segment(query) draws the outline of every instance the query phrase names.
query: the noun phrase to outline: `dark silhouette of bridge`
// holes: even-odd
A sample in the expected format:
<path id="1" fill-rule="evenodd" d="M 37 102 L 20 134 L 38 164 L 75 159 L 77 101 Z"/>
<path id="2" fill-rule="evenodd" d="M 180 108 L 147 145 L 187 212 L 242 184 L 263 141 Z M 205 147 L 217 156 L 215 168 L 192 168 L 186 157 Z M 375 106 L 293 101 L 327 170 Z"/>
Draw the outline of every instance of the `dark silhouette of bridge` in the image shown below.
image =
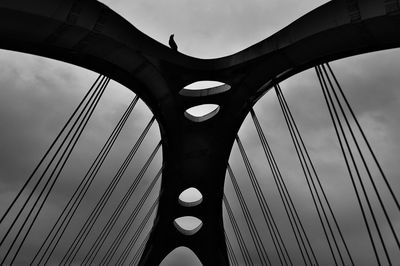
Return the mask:
<path id="1" fill-rule="evenodd" d="M 154 120 L 158 122 L 161 139 L 141 171 L 84 260 L 83 264 L 91 264 L 98 255 L 102 264 L 109 264 L 155 183 L 162 174 L 160 193 L 139 228 L 118 259 L 116 264 L 123 264 L 156 206 L 157 212 L 151 232 L 132 262 L 141 265 L 157 265 L 176 247 L 183 246 L 191 248 L 204 265 L 222 265 L 237 264 L 235 253 L 225 234 L 223 222 L 223 206 L 225 205 L 246 265 L 254 264 L 224 194 L 224 183 L 227 170 L 232 181 L 257 251 L 258 258 L 264 266 L 272 264 L 260 238 L 249 209 L 235 180 L 235 175 L 227 163 L 235 140 L 238 145 L 281 264 L 295 265 L 279 233 L 279 228 L 270 211 L 237 133 L 246 115 L 251 114 L 283 202 L 305 265 L 317 265 L 318 261 L 290 196 L 256 115 L 252 107 L 268 90 L 275 90 L 312 195 L 334 262 L 341 265 L 355 264 L 319 179 L 288 105 L 279 85 L 282 81 L 304 70 L 314 67 L 329 109 L 364 219 L 377 263 L 394 263 L 392 256 L 385 246 L 386 239 L 382 236 L 357 167 L 369 168 L 363 156 L 367 153 L 372 155 L 391 201 L 396 205 L 396 212 L 400 210 L 398 202 L 330 66 L 327 62 L 363 53 L 398 47 L 400 43 L 400 8 L 398 0 L 334 0 L 312 11 L 266 39 L 244 50 L 230 56 L 214 59 L 197 59 L 174 51 L 148 37 L 102 3 L 92 0 L 9 0 L 0 2 L 0 48 L 24 52 L 63 61 L 92 70 L 101 74 L 69 122 L 77 126 L 66 134 L 72 138 L 67 147 L 56 150 L 63 156 L 72 149 L 111 78 L 130 89 L 137 95 L 118 124 L 90 170 L 65 213 L 66 217 L 79 205 L 95 173 L 139 98 L 145 102 L 154 115 L 93 212 L 62 260 L 62 264 L 72 263 L 80 247 L 130 161 L 133 157 Z M 130 199 L 148 166 L 161 146 L 163 158 L 162 168 L 112 244 L 105 254 L 98 253 L 111 229 Z M 29 226 L 28 222 L 22 224 L 19 233 L 1 255 L 3 263 L 13 263 L 34 221 Z M 33 264 L 47 263 L 58 242 L 56 237 L 49 236 L 33 260 Z M 190 215 L 201 220 L 201 226 L 194 231 L 177 230 L 175 219 Z M 377 188 L 373 185 L 393 238 L 399 253 L 400 247 L 395 227 Z M 178 201 L 180 194 L 193 186 L 202 194 L 202 200 L 191 204 Z M 184 89 L 186 85 L 203 80 L 215 80 L 226 84 L 212 88 L 194 91 Z M 209 114 L 196 118 L 186 112 L 190 107 L 212 103 L 217 107 Z M 40 193 L 44 200 L 36 206 L 43 206 L 58 176 L 55 169 L 54 179 L 43 180 L 49 189 Z M 56 235 L 66 227 L 70 218 L 59 218 L 61 226 L 53 228 Z M 13 208 L 20 208 L 16 203 L 21 191 L 2 217 L 1 223 Z M 13 223 L 2 237 L 1 246 L 9 235 L 8 231 L 21 223 Z M 348 138 L 358 144 L 354 150 L 348 144 Z M 356 137 L 350 130 L 360 130 L 362 137 Z M 362 163 L 357 165 L 354 155 L 359 154 Z M 34 207 L 28 214 L 35 218 L 41 210 L 34 214 Z M 367 146 L 367 151 L 360 151 L 361 142 Z M 349 119 L 356 121 L 355 127 L 349 123 Z M 370 180 L 374 185 L 374 179 L 367 170 Z M 343 128 L 348 128 L 351 132 L 346 134 Z M 360 182 L 361 187 L 356 187 L 355 182 Z M 25 189 L 31 177 L 21 190 Z"/>

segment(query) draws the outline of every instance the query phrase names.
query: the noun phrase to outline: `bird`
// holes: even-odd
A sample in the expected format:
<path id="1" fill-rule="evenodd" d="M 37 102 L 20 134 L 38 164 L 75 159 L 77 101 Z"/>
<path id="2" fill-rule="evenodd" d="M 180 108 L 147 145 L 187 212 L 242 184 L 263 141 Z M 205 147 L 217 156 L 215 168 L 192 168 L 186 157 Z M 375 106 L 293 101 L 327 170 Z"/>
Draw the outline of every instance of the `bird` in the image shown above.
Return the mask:
<path id="1" fill-rule="evenodd" d="M 177 51 L 178 49 L 176 42 L 174 40 L 174 34 L 171 34 L 169 40 L 169 45 L 171 49 Z"/>

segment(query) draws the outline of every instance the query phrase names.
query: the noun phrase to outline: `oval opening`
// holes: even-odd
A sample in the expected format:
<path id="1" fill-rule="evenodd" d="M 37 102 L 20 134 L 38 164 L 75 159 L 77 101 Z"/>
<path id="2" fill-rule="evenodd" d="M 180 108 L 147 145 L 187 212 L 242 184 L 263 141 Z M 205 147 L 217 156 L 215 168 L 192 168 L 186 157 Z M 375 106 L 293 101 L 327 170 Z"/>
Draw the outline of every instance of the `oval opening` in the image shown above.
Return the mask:
<path id="1" fill-rule="evenodd" d="M 202 195 L 200 192 L 200 191 L 193 187 L 190 187 L 182 192 L 179 196 L 178 200 L 181 205 L 187 207 L 193 207 L 199 205 L 202 201 L 203 200 Z"/>
<path id="2" fill-rule="evenodd" d="M 176 248 L 172 251 L 164 258 L 160 264 L 160 266 L 189 266 L 187 265 L 194 266 L 202 266 L 202 264 L 194 252 L 190 249 L 186 247 L 181 246 L 181 247 Z"/>
<path id="3" fill-rule="evenodd" d="M 203 224 L 201 220 L 195 217 L 191 216 L 182 216 L 184 217 L 176 218 L 174 221 L 174 225 L 182 234 L 187 235 L 192 235 L 198 232 L 201 228 Z"/>
<path id="4" fill-rule="evenodd" d="M 202 122 L 207 120 L 211 118 L 217 114 L 220 108 L 219 105 L 215 104 L 202 104 L 204 105 L 200 105 L 192 107 L 188 109 L 184 112 L 185 117 L 192 121 L 197 122 Z"/>
<path id="5" fill-rule="evenodd" d="M 198 81 L 190 84 L 184 87 L 179 93 L 180 95 L 185 96 L 194 97 L 198 97 L 212 95 L 222 93 L 227 91 L 230 90 L 231 86 L 227 84 L 217 81 L 213 81 L 205 80 L 203 81 Z"/>

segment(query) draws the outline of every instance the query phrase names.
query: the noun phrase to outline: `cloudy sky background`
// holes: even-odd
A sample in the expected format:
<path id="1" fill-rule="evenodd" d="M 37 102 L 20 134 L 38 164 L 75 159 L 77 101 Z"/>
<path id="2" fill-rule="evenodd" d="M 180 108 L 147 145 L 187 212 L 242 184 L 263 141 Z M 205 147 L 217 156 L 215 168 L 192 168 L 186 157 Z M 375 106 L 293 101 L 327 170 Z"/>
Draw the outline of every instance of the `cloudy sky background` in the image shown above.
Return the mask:
<path id="1" fill-rule="evenodd" d="M 97 74 L 81 68 L 52 60 L 3 50 L 0 53 L 0 120 L 2 124 L 0 138 L 0 214 L 4 211 L 67 119 L 95 79 Z M 210 58 L 228 55 L 241 50 L 265 38 L 326 1 L 271 1 L 261 0 L 201 1 L 109 0 L 104 2 L 144 32 L 161 43 L 167 44 L 169 35 L 175 32 L 175 38 L 182 53 L 201 58 Z M 308 70 L 282 83 L 282 88 L 334 209 L 357 264 L 374 265 L 372 253 L 345 167 L 314 70 Z M 341 83 L 396 193 L 400 192 L 399 167 L 400 149 L 399 89 L 400 52 L 395 49 L 339 60 L 331 64 Z M 130 91 L 113 81 L 106 92 L 53 192 L 18 259 L 19 264 L 29 262 L 54 221 L 127 106 L 134 96 Z M 270 91 L 254 106 L 256 111 L 305 226 L 322 265 L 333 265 L 319 224 L 279 106 L 274 93 Z M 146 106 L 139 102 L 100 173 L 53 258 L 56 263 L 84 221 L 110 179 L 115 173 L 151 116 Z M 264 192 L 295 261 L 300 259 L 291 232 L 251 119 L 247 118 L 239 133 Z M 158 128 L 155 124 L 107 206 L 103 219 L 94 227 L 97 233 L 117 204 L 159 138 Z M 235 144 L 230 162 L 248 202 L 252 207 L 255 220 L 273 260 L 277 261 L 242 161 Z M 132 210 L 161 164 L 160 152 L 141 183 L 127 210 Z M 226 192 L 241 226 L 243 235 L 249 235 L 236 197 L 232 191 L 231 182 L 226 181 Z M 400 260 L 384 221 L 380 216 L 380 222 L 394 258 Z M 387 196 L 387 192 L 379 181 L 385 200 L 389 205 L 396 228 L 400 232 L 399 218 Z M 237 254 L 240 258 L 239 249 L 231 229 L 230 223 L 226 222 L 226 229 Z M 178 261 L 187 266 L 188 252 L 180 252 Z M 139 218 L 142 217 L 156 195 L 154 192 Z M 247 236 L 247 242 L 256 261 L 256 252 Z M 176 260 L 170 258 L 167 264 L 178 265 Z M 126 215 L 121 218 L 117 226 L 125 221 Z M 0 228 L 3 236 L 7 223 Z M 0 254 L 4 254 L 4 248 L 0 248 Z"/>

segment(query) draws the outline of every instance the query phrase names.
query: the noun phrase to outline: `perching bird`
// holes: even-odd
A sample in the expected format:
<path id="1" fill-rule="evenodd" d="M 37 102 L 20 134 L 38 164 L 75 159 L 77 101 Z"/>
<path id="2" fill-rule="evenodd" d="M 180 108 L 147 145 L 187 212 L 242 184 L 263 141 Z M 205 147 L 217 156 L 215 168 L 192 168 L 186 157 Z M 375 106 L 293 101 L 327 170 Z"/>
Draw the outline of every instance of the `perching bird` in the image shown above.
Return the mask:
<path id="1" fill-rule="evenodd" d="M 174 34 L 171 34 L 170 38 L 169 39 L 169 44 L 170 48 L 176 51 L 177 51 L 177 47 L 178 49 L 176 42 L 174 40 Z"/>

